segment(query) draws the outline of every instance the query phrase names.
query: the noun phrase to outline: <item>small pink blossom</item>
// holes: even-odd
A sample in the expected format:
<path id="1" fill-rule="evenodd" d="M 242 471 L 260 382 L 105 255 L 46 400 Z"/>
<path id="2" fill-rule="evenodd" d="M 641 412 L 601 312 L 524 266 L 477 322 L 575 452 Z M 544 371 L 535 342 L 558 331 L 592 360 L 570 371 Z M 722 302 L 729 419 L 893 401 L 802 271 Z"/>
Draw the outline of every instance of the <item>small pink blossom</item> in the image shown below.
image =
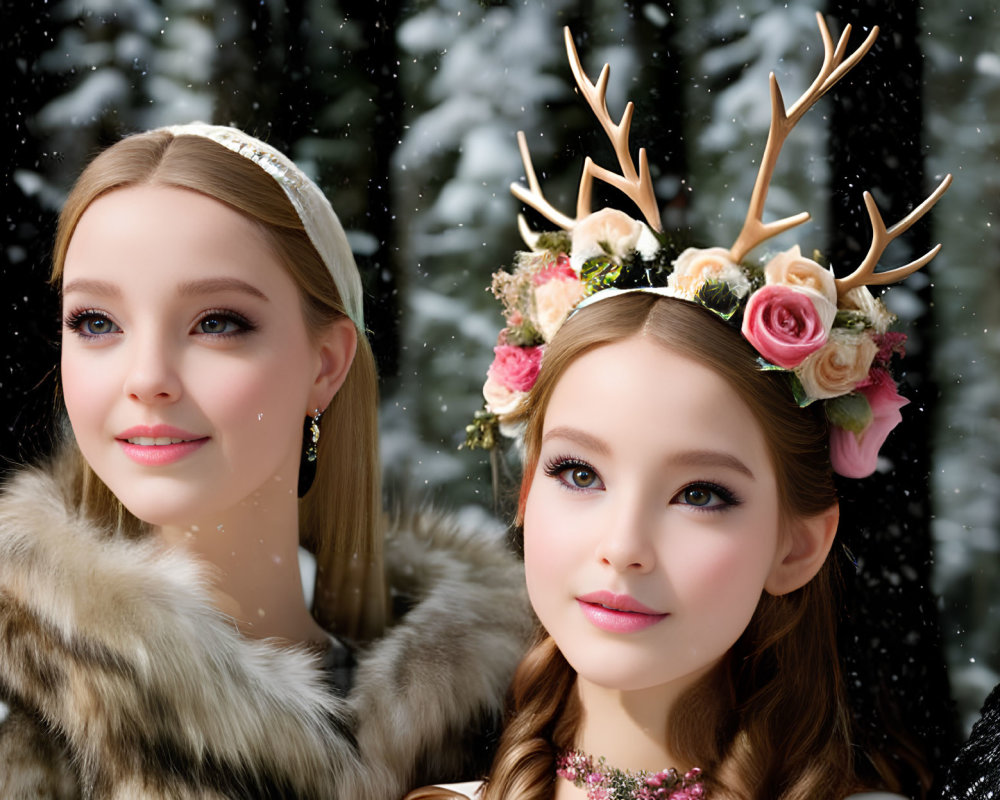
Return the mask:
<path id="1" fill-rule="evenodd" d="M 763 286 L 750 297 L 744 315 L 742 334 L 765 359 L 776 365 L 789 369 L 796 367 L 810 354 L 822 347 L 826 342 L 836 314 L 836 306 L 821 294 L 780 284 Z"/>
<path id="2" fill-rule="evenodd" d="M 873 369 L 869 377 L 869 384 L 859 389 L 868 401 L 872 411 L 872 421 L 859 435 L 838 427 L 831 428 L 830 454 L 833 470 L 844 477 L 858 479 L 871 475 L 876 470 L 878 454 L 889 433 L 903 419 L 899 409 L 910 402 L 899 394 L 895 383 L 887 371 L 880 369 Z"/>
<path id="3" fill-rule="evenodd" d="M 560 254 L 554 262 L 534 273 L 532 280 L 535 285 L 539 286 L 555 279 L 577 279 L 577 274 L 572 268 L 569 257 L 564 254 Z"/>
<path id="4" fill-rule="evenodd" d="M 880 334 L 876 334 L 874 339 L 879 348 L 875 360 L 876 364 L 887 365 L 894 354 L 901 357 L 905 357 L 905 343 L 907 339 L 906 334 L 899 332 L 888 332 Z"/>

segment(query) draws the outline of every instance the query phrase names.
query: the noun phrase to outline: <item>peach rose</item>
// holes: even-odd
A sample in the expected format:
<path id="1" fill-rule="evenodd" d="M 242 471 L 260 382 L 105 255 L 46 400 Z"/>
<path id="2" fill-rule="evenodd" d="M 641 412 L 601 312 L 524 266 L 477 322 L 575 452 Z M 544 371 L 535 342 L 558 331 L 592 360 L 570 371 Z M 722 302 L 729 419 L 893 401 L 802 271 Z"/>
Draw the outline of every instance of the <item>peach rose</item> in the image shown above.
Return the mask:
<path id="1" fill-rule="evenodd" d="M 845 477 L 855 479 L 867 477 L 875 471 L 879 452 L 889 433 L 903 419 L 899 409 L 909 403 L 907 399 L 898 394 L 895 382 L 886 370 L 873 370 L 871 384 L 859 390 L 868 401 L 872 412 L 872 422 L 859 434 L 837 427 L 831 428 L 830 453 L 832 466 L 835 472 Z"/>
<path id="2" fill-rule="evenodd" d="M 875 341 L 865 332 L 855 332 L 840 328 L 833 328 L 825 345 L 817 351 L 805 358 L 795 371 L 808 397 L 815 399 L 824 399 L 842 396 L 851 392 L 866 379 L 879 348 Z"/>
<path id="3" fill-rule="evenodd" d="M 643 224 L 616 209 L 605 208 L 591 214 L 576 224 L 572 230 L 571 265 L 578 276 L 584 263 L 591 258 L 604 255 L 619 260 L 635 249 L 643 229 Z"/>
<path id="4" fill-rule="evenodd" d="M 534 307 L 531 321 L 547 343 L 551 341 L 573 309 L 586 296 L 584 283 L 575 277 L 568 278 L 562 277 L 548 281 L 535 287 L 533 293 Z"/>
<path id="5" fill-rule="evenodd" d="M 743 337 L 767 360 L 773 364 L 789 369 L 796 367 L 809 355 L 819 350 L 826 342 L 836 314 L 836 307 L 817 292 L 796 289 L 786 285 L 766 285 L 752 294 L 745 309 L 742 330 Z"/>
<path id="6" fill-rule="evenodd" d="M 838 299 L 833 273 L 812 260 L 801 256 L 800 246 L 796 245 L 788 250 L 774 256 L 765 266 L 765 284 L 785 285 L 802 290 L 818 293 L 836 307 Z"/>
<path id="7" fill-rule="evenodd" d="M 742 298 L 747 294 L 750 288 L 749 280 L 739 266 L 733 261 L 729 250 L 719 247 L 705 249 L 689 248 L 683 251 L 673 263 L 673 271 L 668 277 L 668 287 L 675 290 L 685 299 L 692 299 L 707 281 L 720 281 L 728 285 L 736 296 Z"/>

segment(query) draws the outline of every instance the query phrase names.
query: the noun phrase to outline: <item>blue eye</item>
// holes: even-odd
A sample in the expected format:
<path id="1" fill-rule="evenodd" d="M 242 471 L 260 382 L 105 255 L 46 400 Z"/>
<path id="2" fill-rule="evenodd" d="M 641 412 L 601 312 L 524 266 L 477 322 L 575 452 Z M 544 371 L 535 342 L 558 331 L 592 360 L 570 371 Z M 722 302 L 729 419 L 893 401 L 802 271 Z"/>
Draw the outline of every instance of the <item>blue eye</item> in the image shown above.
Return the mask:
<path id="1" fill-rule="evenodd" d="M 235 336 L 252 330 L 256 327 L 243 316 L 232 311 L 212 311 L 204 314 L 196 324 L 194 332 L 211 336 Z"/>
<path id="2" fill-rule="evenodd" d="M 98 338 L 109 334 L 121 332 L 121 328 L 103 313 L 95 311 L 79 311 L 67 315 L 64 321 L 65 328 L 85 338 Z"/>

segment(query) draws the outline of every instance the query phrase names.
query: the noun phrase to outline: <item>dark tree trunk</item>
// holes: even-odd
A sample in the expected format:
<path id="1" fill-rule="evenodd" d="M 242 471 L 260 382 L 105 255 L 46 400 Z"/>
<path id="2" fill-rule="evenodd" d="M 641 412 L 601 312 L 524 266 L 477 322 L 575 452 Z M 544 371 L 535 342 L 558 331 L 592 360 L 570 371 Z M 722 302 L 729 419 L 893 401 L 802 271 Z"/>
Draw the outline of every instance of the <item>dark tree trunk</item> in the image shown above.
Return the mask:
<path id="1" fill-rule="evenodd" d="M 920 275 L 909 280 L 925 309 L 912 327 L 905 360 L 896 368 L 902 394 L 912 401 L 903 410 L 903 423 L 891 434 L 882 452 L 893 464 L 892 470 L 861 481 L 840 481 L 842 540 L 857 566 L 843 558 L 846 589 L 841 633 L 856 710 L 875 739 L 894 729 L 911 732 L 940 778 L 940 765 L 954 753 L 957 731 L 941 640 L 939 612 L 930 588 L 933 559 L 930 525 L 933 512 L 929 494 L 930 450 L 936 393 L 932 378 L 930 337 L 934 324 L 930 282 Z M 867 253 L 871 231 L 861 192 L 870 188 L 887 225 L 892 225 L 926 197 L 931 188 L 925 175 L 921 137 L 922 81 L 918 5 L 907 0 L 846 2 L 831 0 L 827 9 L 835 25 L 834 39 L 848 22 L 854 26 L 852 46 L 861 41 L 873 24 L 879 24 L 881 33 L 871 51 L 839 87 L 830 103 L 832 168 L 831 237 L 827 250 L 838 276 L 848 275 Z M 929 219 L 912 227 L 882 258 L 882 269 L 907 263 L 932 247 Z"/>

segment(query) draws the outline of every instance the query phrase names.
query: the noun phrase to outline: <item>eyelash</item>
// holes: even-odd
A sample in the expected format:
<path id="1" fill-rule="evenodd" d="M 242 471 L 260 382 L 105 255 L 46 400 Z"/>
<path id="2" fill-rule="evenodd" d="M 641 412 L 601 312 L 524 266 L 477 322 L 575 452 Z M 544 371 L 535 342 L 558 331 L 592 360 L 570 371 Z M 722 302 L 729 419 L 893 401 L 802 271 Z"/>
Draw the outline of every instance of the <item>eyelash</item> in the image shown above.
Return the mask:
<path id="1" fill-rule="evenodd" d="M 87 333 L 82 329 L 86 322 L 99 319 L 107 321 L 116 327 L 118 327 L 116 323 L 105 313 L 95 309 L 80 309 L 66 314 L 64 321 L 65 328 L 86 339 L 96 339 L 108 335 L 107 333 L 101 334 Z"/>
<path id="2" fill-rule="evenodd" d="M 544 474 L 557 480 L 561 487 L 572 492 L 581 492 L 594 491 L 595 488 L 577 486 L 560 478 L 562 474 L 571 469 L 583 469 L 589 471 L 597 480 L 603 484 L 597 471 L 589 464 L 579 459 L 570 457 L 558 457 L 549 460 L 543 467 Z"/>
<path id="3" fill-rule="evenodd" d="M 720 512 L 742 504 L 742 500 L 734 493 L 725 487 L 710 481 L 696 481 L 686 485 L 670 499 L 672 504 L 688 491 L 700 489 L 716 496 L 722 502 L 708 506 L 701 506 L 691 503 L 677 503 L 681 505 L 686 505 L 698 512 Z M 582 469 L 589 471 L 604 487 L 598 472 L 587 462 L 571 457 L 559 457 L 549 460 L 543 467 L 544 474 L 557 480 L 562 488 L 572 492 L 593 491 L 597 488 L 576 486 L 561 477 L 567 470 Z"/>
<path id="4" fill-rule="evenodd" d="M 203 312 L 194 324 L 196 328 L 207 320 L 215 318 L 234 323 L 239 329 L 233 332 L 212 334 L 202 331 L 202 335 L 209 336 L 214 339 L 238 336 L 253 332 L 257 329 L 256 325 L 243 315 L 231 310 L 219 309 L 214 309 Z"/>
<path id="5" fill-rule="evenodd" d="M 234 324 L 238 327 L 235 331 L 219 333 L 210 333 L 198 330 L 198 334 L 217 339 L 228 338 L 242 335 L 255 331 L 258 327 L 245 316 L 234 311 L 223 309 L 211 309 L 201 313 L 192 328 L 196 329 L 207 320 L 214 319 Z M 84 327 L 89 320 L 105 320 L 115 327 L 119 327 L 108 314 L 96 309 L 79 309 L 66 314 L 63 325 L 69 330 L 86 339 L 97 339 L 118 331 L 111 331 L 103 333 L 90 333 L 85 331 Z"/>
<path id="6" fill-rule="evenodd" d="M 675 498 L 681 497 L 687 492 L 693 489 L 699 489 L 715 495 L 722 501 L 718 504 L 709 506 L 701 506 L 691 503 L 678 503 L 685 505 L 699 512 L 720 512 L 742 504 L 742 500 L 731 491 L 724 487 L 715 483 L 707 481 L 696 481 L 685 485 L 671 500 L 672 504 Z"/>

